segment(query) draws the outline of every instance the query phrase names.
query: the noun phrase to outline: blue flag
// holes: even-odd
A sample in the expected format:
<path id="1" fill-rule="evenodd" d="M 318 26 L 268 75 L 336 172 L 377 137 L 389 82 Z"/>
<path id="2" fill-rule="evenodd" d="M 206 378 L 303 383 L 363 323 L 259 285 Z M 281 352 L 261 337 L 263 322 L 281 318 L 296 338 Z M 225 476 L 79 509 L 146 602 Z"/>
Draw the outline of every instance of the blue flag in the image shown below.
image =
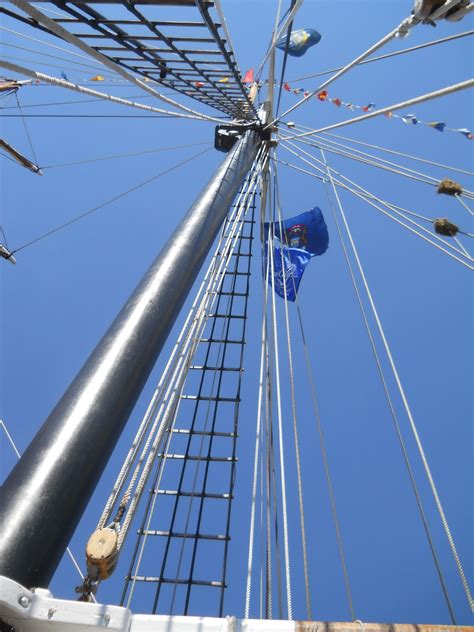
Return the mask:
<path id="1" fill-rule="evenodd" d="M 313 256 L 322 255 L 327 250 L 329 242 L 329 237 L 327 227 L 321 211 L 318 207 L 314 208 L 295 217 L 282 221 L 283 236 L 280 234 L 280 222 L 274 222 L 274 233 L 276 238 L 288 247 L 302 249 L 308 252 Z M 267 233 L 269 224 L 265 224 Z"/>
<path id="2" fill-rule="evenodd" d="M 310 47 L 318 43 L 321 39 L 321 35 L 314 29 L 299 29 L 291 32 L 288 44 L 288 53 L 290 56 L 299 57 L 305 54 Z M 287 36 L 286 34 L 277 41 L 276 47 L 281 50 L 285 51 L 287 42 Z"/>
<path id="3" fill-rule="evenodd" d="M 274 287 L 277 294 L 281 297 L 285 297 L 285 285 L 287 300 L 294 301 L 305 269 L 312 257 L 322 255 L 328 249 L 329 237 L 326 224 L 321 211 L 317 206 L 309 211 L 292 218 L 282 221 L 280 231 L 280 222 L 264 223 L 265 255 L 265 267 L 267 264 L 266 259 L 268 255 L 268 238 L 270 226 L 276 239 L 280 242 L 281 246 L 273 245 L 274 275 Z M 271 277 L 268 284 L 272 285 Z"/>
<path id="4" fill-rule="evenodd" d="M 280 297 L 285 298 L 285 285 L 286 287 L 286 299 L 293 302 L 296 300 L 296 295 L 305 269 L 312 256 L 306 251 L 295 248 L 288 248 L 284 246 L 281 248 L 274 246 L 273 260 L 274 272 L 274 290 Z M 272 281 L 269 277 L 269 284 L 272 285 Z"/>

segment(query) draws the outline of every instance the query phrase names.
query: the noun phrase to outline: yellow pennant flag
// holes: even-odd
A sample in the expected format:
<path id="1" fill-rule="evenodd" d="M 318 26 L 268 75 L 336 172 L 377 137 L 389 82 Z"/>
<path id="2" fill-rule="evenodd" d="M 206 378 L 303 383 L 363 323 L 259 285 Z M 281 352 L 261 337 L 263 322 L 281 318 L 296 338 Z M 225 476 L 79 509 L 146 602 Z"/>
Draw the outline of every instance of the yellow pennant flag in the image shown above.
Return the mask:
<path id="1" fill-rule="evenodd" d="M 228 83 L 229 81 L 229 77 L 224 77 L 220 79 L 217 81 L 220 83 Z"/>
<path id="2" fill-rule="evenodd" d="M 95 77 L 90 78 L 90 81 L 104 81 L 105 79 L 104 77 L 100 75 L 93 76 Z"/>

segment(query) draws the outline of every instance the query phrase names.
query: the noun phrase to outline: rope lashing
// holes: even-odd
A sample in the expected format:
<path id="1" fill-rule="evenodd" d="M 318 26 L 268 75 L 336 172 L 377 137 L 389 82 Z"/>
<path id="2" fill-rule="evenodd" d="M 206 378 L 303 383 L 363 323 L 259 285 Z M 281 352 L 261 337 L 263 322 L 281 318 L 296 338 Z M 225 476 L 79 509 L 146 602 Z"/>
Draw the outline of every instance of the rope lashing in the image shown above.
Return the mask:
<path id="1" fill-rule="evenodd" d="M 462 194 L 462 186 L 458 183 L 448 178 L 446 178 L 440 182 L 438 186 L 437 193 L 444 194 L 453 196 Z"/>
<path id="2" fill-rule="evenodd" d="M 456 236 L 459 231 L 459 227 L 450 221 L 446 218 L 436 218 L 433 223 L 435 232 L 443 236 L 452 237 Z"/>

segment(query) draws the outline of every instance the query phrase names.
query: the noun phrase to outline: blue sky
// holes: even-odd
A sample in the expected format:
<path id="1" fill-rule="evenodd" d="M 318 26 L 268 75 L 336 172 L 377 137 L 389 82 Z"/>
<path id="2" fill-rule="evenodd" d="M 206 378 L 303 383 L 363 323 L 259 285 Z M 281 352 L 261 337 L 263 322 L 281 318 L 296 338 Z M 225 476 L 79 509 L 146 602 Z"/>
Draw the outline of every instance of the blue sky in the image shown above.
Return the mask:
<path id="1" fill-rule="evenodd" d="M 317 205 L 324 211 L 330 234 L 330 250 L 308 266 L 299 295 L 314 370 L 350 574 L 357 617 L 365 621 L 443 623 L 449 621 L 342 254 L 323 184 L 307 176 L 279 167 L 283 214 L 288 218 Z M 2 313 L 1 332 L 1 413 L 20 449 L 24 450 L 223 156 L 212 151 L 18 254 L 16 267 L 0 264 Z M 344 191 L 341 197 L 466 572 L 473 582 L 472 428 L 473 410 L 472 282 L 469 271 Z M 42 178 L 1 159 L 2 222 L 10 247 L 15 248 L 63 222 L 206 148 L 202 146 L 47 170 Z M 40 166 L 144 150 L 213 141 L 213 124 L 151 118 L 26 118 Z M 292 310 L 297 378 L 297 402 L 301 437 L 313 608 L 317 620 L 349 620 L 323 471 L 295 316 Z M 472 44 L 466 39 L 357 68 L 328 88 L 331 96 L 358 104 L 389 105 L 472 77 Z M 288 60 L 286 80 L 345 64 L 397 25 L 412 9 L 408 0 L 343 2 L 306 0 L 294 26 L 316 28 L 323 39 L 302 58 Z M 241 617 L 243 612 L 250 498 L 251 463 L 255 430 L 261 295 L 260 255 L 255 249 L 238 449 L 239 462 L 225 611 Z M 342 135 L 473 171 L 472 144 L 461 135 L 381 118 L 340 130 Z M 330 164 L 378 196 L 430 217 L 448 217 L 471 233 L 470 216 L 455 200 L 436 195 L 435 188 L 338 157 L 329 157 Z M 224 0 L 223 5 L 242 73 L 261 62 L 271 32 L 276 2 Z M 459 624 L 473 621 L 393 383 L 389 380 Z M 119 465 L 164 364 L 165 350 L 70 545 L 78 557 L 95 525 Z M 295 618 L 304 618 L 304 594 L 298 526 L 296 482 L 287 368 L 283 361 L 284 408 L 289 486 L 290 534 Z M 420 105 L 410 110 L 426 121 L 440 120 L 455 128 L 474 128 L 472 93 L 464 92 Z M 353 116 L 349 110 L 312 100 L 289 117 L 304 125 L 319 127 Z M 459 23 L 417 27 L 408 39 L 391 42 L 383 53 L 472 29 L 472 18 Z M 134 115 L 134 110 L 101 102 L 24 109 L 24 113 Z M 22 106 L 82 99 L 79 95 L 40 84 L 19 91 Z M 68 560 L 63 561 L 51 586 L 56 597 L 73 598 L 77 578 Z M 21 119 L 3 118 L 1 136 L 26 153 L 30 151 Z M 100 599 L 117 602 L 127 565 L 125 561 L 101 590 Z M 5 54 L 30 60 L 27 64 L 59 77 L 61 70 L 41 63 L 63 63 L 5 47 Z M 5 476 L 16 459 L 1 435 L 1 476 Z M 439 168 L 406 162 L 402 163 L 439 179 L 452 175 Z M 14 34 L 1 31 L 5 42 L 51 52 Z M 46 36 L 4 18 L 2 26 L 48 41 Z M 106 86 L 120 96 L 139 95 L 137 87 Z M 295 95 L 283 93 L 282 108 L 295 104 Z M 67 76 L 78 81 L 93 74 L 80 70 Z M 459 174 L 459 182 L 472 190 L 472 178 Z M 315 90 L 318 79 L 294 84 Z M 133 609 L 146 611 L 148 603 L 138 600 Z M 251 614 L 258 617 L 257 599 L 253 600 Z M 279 148 L 279 158 L 295 160 Z"/>

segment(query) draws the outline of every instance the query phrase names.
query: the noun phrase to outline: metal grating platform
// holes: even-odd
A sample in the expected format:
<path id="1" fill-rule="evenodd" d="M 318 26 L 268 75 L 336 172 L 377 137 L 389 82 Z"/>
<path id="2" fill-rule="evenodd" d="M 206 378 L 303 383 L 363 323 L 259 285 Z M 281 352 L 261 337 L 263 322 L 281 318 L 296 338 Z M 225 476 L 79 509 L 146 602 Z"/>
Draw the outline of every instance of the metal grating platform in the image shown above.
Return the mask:
<path id="1" fill-rule="evenodd" d="M 139 2 L 112 0 L 97 2 L 65 2 L 61 0 L 50 0 L 49 4 L 39 2 L 39 6 L 48 4 L 66 13 L 65 17 L 54 17 L 54 21 L 65 28 L 71 33 L 128 71 L 196 100 L 233 118 L 250 120 L 257 118 L 257 112 L 248 95 L 230 43 L 226 25 L 222 23 L 214 2 L 207 0 L 143 0 Z M 1 12 L 45 31 L 49 30 L 31 19 L 2 8 Z"/>

